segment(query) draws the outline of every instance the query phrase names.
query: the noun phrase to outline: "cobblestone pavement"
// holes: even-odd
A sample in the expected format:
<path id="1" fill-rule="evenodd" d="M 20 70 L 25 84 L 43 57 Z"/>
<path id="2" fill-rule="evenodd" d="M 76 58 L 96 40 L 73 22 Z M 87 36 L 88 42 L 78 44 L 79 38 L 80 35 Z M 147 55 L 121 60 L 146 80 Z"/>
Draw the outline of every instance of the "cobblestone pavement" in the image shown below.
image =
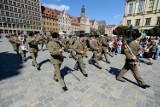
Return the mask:
<path id="1" fill-rule="evenodd" d="M 75 71 L 71 72 L 75 63 L 75 60 L 69 58 L 69 53 L 64 53 L 65 58 L 61 68 L 64 75 L 64 79 L 67 86 L 69 90 L 66 92 L 62 91 L 60 85 L 53 80 L 53 75 L 54 69 L 52 64 L 50 64 L 50 56 L 48 50 L 43 51 L 39 51 L 38 56 L 37 62 L 41 64 L 41 70 L 39 71 L 31 66 L 31 60 L 30 55 L 31 54 L 27 53 L 27 62 L 22 63 L 19 55 L 14 52 L 11 45 L 6 38 L 3 37 L 0 41 L 0 107 L 160 107 L 160 59 L 156 60 L 152 66 L 148 65 L 144 62 L 148 61 L 144 59 L 141 59 L 145 61 L 139 66 L 140 74 L 147 84 L 151 85 L 151 87 L 147 89 L 143 89 L 137 86 L 136 82 L 131 72 L 128 72 L 123 79 L 127 82 L 122 83 L 115 80 L 115 77 L 123 66 L 125 57 L 124 55 L 117 55 L 112 58 L 110 57 L 111 64 L 107 64 L 103 61 L 98 62 L 104 67 L 100 70 L 93 65 L 88 65 L 88 59 L 91 57 L 92 53 L 88 52 L 89 57 L 84 59 L 86 66 L 86 70 L 89 75 L 89 78 L 84 77 L 80 71 Z"/>

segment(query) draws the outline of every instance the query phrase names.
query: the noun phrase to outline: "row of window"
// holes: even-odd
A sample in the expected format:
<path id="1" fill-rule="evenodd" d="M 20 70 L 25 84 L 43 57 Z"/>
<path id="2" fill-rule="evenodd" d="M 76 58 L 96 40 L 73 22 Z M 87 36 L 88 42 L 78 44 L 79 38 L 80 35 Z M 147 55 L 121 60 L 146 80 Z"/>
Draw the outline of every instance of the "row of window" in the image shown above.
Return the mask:
<path id="1" fill-rule="evenodd" d="M 138 13 L 144 12 L 143 11 L 145 1 L 144 0 L 140 0 L 142 1 L 139 1 L 137 12 Z M 132 3 L 130 3 L 129 6 L 128 14 L 132 14 L 133 12 L 133 8 L 134 4 Z M 154 0 L 149 0 L 149 3 L 148 8 L 152 10 L 154 4 Z"/>
<path id="2" fill-rule="evenodd" d="M 19 28 L 30 29 L 34 29 L 41 30 L 41 27 L 37 26 L 33 26 L 21 25 L 17 25 L 13 24 L 15 25 L 7 24 L 0 23 L 0 27 L 14 28 Z"/>
<path id="3" fill-rule="evenodd" d="M 3 16 L 11 17 L 24 19 L 29 20 L 33 20 L 40 21 L 41 19 L 42 18 L 31 15 L 28 15 L 16 13 L 7 11 L 1 11 L 0 9 L 0 15 Z"/>
<path id="4" fill-rule="evenodd" d="M 146 18 L 145 25 L 150 25 L 151 21 L 151 18 Z M 135 26 L 139 26 L 140 24 L 141 19 L 136 19 L 135 24 Z M 160 17 L 157 17 L 157 21 L 156 25 L 160 25 Z M 127 25 L 130 26 L 131 26 L 131 20 L 127 20 Z"/>
<path id="5" fill-rule="evenodd" d="M 58 26 L 58 24 L 57 23 L 49 22 L 45 22 L 42 24 L 47 25 L 54 26 Z"/>
<path id="6" fill-rule="evenodd" d="M 33 2 L 28 0 L 20 0 L 22 1 L 18 0 L 0 0 L 0 3 L 2 3 L 16 6 L 24 8 L 24 4 L 23 3 L 36 7 L 40 7 L 39 6 L 40 3 L 36 1 L 37 2 Z M 16 3 L 16 1 L 17 1 L 17 2 Z"/>
<path id="7" fill-rule="evenodd" d="M 46 28 L 45 26 L 44 30 L 47 31 L 58 31 L 58 28 Z"/>
<path id="8" fill-rule="evenodd" d="M 21 8 L 13 6 L 6 5 L 2 4 L 0 4 L 0 9 L 3 9 L 9 11 L 7 10 L 12 11 L 13 11 L 25 14 L 26 13 L 30 12 L 28 11 L 33 12 L 34 11 L 36 13 L 40 13 L 39 8 L 29 6 L 27 7 Z M 26 4 L 25 6 L 27 6 Z M 36 15 L 36 14 L 35 13 L 35 15 Z"/>
<path id="9" fill-rule="evenodd" d="M 4 17 L 0 17 L 0 21 L 5 22 L 18 22 L 22 23 L 31 24 L 39 26 L 41 26 L 41 22 L 34 21 L 26 20 L 19 19 L 11 18 L 6 17 L 8 18 Z"/>

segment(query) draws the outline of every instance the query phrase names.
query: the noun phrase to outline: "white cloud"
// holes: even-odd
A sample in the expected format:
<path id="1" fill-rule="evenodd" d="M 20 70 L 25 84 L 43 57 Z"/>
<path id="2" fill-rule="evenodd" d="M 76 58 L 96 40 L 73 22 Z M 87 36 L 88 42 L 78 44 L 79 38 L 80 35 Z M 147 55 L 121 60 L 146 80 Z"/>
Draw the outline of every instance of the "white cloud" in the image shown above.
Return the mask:
<path id="1" fill-rule="evenodd" d="M 49 4 L 43 3 L 43 6 L 45 6 L 52 9 L 56 9 L 62 11 L 65 9 L 67 12 L 70 8 L 71 7 L 63 4 L 61 5 Z M 59 1 L 61 0 L 57 0 Z"/>
<path id="2" fill-rule="evenodd" d="M 118 14 L 114 16 L 114 19 L 118 19 L 122 16 L 119 14 Z"/>

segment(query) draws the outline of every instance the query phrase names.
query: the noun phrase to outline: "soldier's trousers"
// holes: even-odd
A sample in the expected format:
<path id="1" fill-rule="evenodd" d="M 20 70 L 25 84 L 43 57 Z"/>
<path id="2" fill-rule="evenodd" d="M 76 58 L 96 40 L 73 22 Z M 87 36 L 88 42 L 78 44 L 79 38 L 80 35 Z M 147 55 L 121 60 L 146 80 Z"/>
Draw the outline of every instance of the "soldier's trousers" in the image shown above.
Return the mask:
<path id="1" fill-rule="evenodd" d="M 128 63 L 126 62 L 124 66 L 120 72 L 120 73 L 117 78 L 119 80 L 123 79 L 122 78 L 128 70 L 132 70 L 131 71 L 134 77 L 140 86 L 141 85 L 145 85 L 145 82 L 144 81 L 139 74 L 138 70 L 137 65 Z"/>
<path id="2" fill-rule="evenodd" d="M 14 49 L 14 51 L 18 52 L 16 53 L 19 54 L 19 45 L 13 44 L 12 45 Z"/>
<path id="3" fill-rule="evenodd" d="M 86 74 L 85 68 L 83 60 L 83 57 L 80 55 L 77 56 L 77 61 L 75 65 L 74 66 L 75 69 L 78 69 L 79 66 L 80 68 L 81 69 L 83 74 Z"/>
<path id="4" fill-rule="evenodd" d="M 26 51 L 23 51 L 22 49 L 21 54 L 23 62 L 25 59 L 26 61 Z"/>
<path id="5" fill-rule="evenodd" d="M 41 41 L 41 50 L 42 50 L 45 43 L 46 42 Z"/>
<path id="6" fill-rule="evenodd" d="M 36 52 L 32 53 L 34 52 L 31 53 L 32 59 L 32 66 L 36 66 L 37 68 L 38 65 L 36 60 L 38 53 Z"/>
<path id="7" fill-rule="evenodd" d="M 54 79 L 57 80 L 58 79 L 60 83 L 61 87 L 65 87 L 64 79 L 62 78 L 60 70 L 61 66 L 61 64 L 53 64 L 55 70 L 54 73 Z"/>
<path id="8" fill-rule="evenodd" d="M 94 54 L 93 55 L 89 61 L 89 63 L 93 63 L 91 62 L 95 59 L 96 64 L 99 68 L 100 66 L 98 62 L 98 54 L 97 56 L 98 52 L 96 51 L 92 53 Z"/>
<path id="9" fill-rule="evenodd" d="M 102 51 L 98 57 L 98 59 L 102 58 L 103 53 L 104 55 L 107 63 L 108 62 L 109 62 L 108 56 L 106 50 L 102 50 Z"/>

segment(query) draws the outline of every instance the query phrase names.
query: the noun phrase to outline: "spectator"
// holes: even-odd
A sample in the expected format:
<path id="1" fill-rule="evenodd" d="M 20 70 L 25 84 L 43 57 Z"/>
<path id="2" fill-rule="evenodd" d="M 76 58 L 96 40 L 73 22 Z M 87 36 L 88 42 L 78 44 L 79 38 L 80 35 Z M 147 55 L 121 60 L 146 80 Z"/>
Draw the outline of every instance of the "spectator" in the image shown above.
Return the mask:
<path id="1" fill-rule="evenodd" d="M 122 39 L 119 38 L 117 42 L 117 53 L 119 53 L 120 55 L 121 51 L 122 43 Z"/>

